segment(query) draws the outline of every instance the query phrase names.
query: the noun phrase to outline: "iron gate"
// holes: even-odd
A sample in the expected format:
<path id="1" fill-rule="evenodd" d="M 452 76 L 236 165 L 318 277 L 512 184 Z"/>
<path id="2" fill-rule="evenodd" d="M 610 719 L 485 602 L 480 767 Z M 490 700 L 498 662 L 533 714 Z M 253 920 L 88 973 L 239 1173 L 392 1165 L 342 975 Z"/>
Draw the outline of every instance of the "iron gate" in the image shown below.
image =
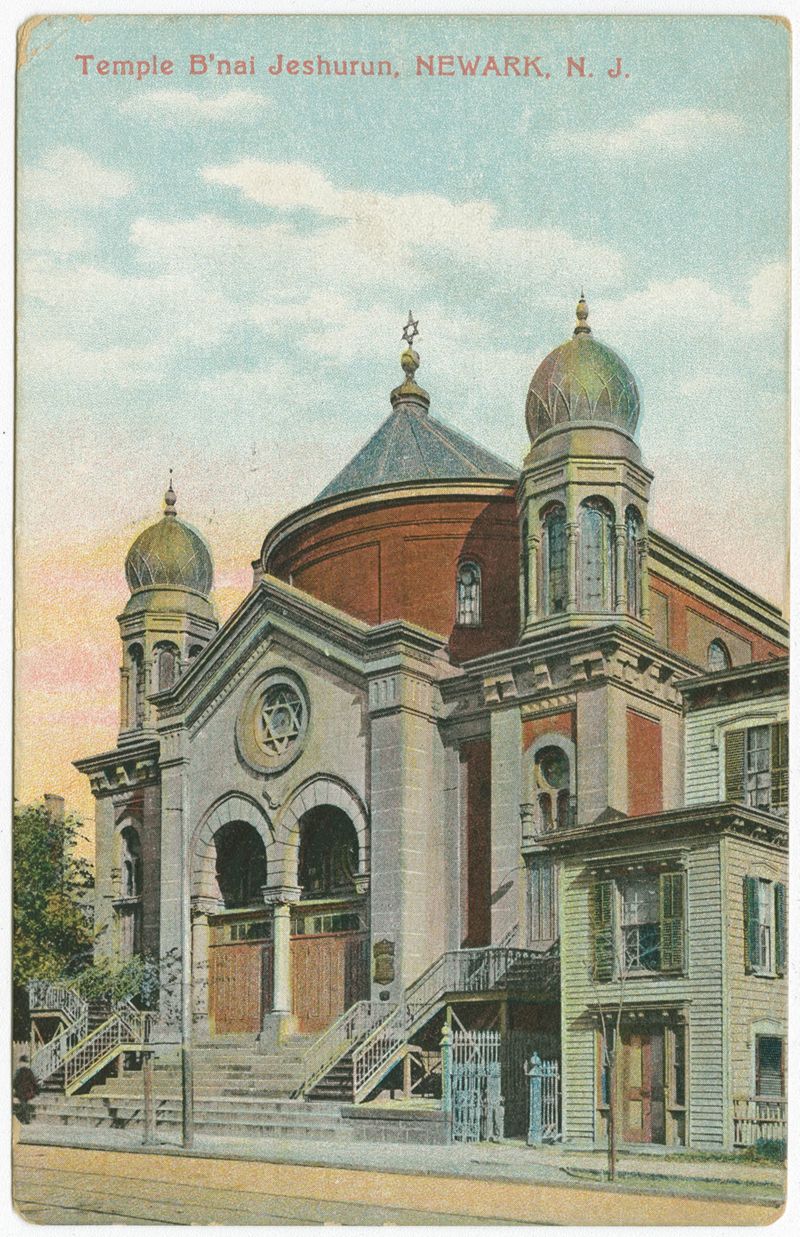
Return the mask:
<path id="1" fill-rule="evenodd" d="M 542 1060 L 535 1051 L 527 1071 L 530 1090 L 529 1113 L 528 1144 L 533 1145 L 557 1141 L 561 1132 L 560 1107 L 560 1073 L 558 1060 Z"/>
<path id="2" fill-rule="evenodd" d="M 452 1038 L 451 1094 L 452 1136 L 454 1141 L 474 1142 L 498 1139 L 503 1136 L 503 1106 L 500 1049 L 500 1034 L 496 1031 L 456 1031 Z"/>

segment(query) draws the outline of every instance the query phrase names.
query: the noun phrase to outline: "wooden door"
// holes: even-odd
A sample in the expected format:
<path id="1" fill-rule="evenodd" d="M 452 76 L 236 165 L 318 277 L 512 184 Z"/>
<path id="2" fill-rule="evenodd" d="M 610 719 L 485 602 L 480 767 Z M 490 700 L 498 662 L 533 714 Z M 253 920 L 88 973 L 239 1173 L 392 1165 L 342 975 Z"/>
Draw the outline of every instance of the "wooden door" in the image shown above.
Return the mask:
<path id="1" fill-rule="evenodd" d="M 209 950 L 209 1012 L 214 1033 L 259 1032 L 262 1027 L 263 999 L 264 949 L 260 944 L 238 943 L 212 946 Z"/>
<path id="2" fill-rule="evenodd" d="M 631 1143 L 665 1143 L 665 1133 L 664 1028 L 650 1030 L 622 1032 L 620 1095 L 621 1105 L 621 1141 Z"/>
<path id="3" fill-rule="evenodd" d="M 292 991 L 292 1011 L 297 1019 L 298 1031 L 305 1033 L 317 1032 L 324 1029 L 353 1004 L 368 995 L 367 936 L 361 932 L 294 936 L 291 941 Z"/>

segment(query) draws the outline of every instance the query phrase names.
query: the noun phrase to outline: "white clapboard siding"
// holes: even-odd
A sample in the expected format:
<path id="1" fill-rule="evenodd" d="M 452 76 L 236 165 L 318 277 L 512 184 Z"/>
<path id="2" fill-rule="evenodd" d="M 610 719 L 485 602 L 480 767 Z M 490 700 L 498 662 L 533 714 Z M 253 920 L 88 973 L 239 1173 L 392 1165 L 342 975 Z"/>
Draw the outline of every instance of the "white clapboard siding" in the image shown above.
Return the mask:
<path id="1" fill-rule="evenodd" d="M 688 1016 L 688 1078 L 690 1141 L 696 1148 L 721 1146 L 725 1128 L 722 916 L 720 842 L 718 837 L 684 845 L 681 851 L 687 874 L 687 966 L 685 975 L 630 978 L 625 982 L 624 1004 L 648 1006 L 657 1001 L 685 1003 Z M 566 861 L 560 887 L 562 959 L 562 1034 L 565 1137 L 576 1142 L 592 1142 L 596 1136 L 595 1039 L 589 1013 L 601 992 L 608 1001 L 616 989 L 615 983 L 592 986 L 589 969 L 592 954 L 590 909 L 591 857 Z"/>
<path id="2" fill-rule="evenodd" d="M 714 802 L 724 798 L 724 783 L 722 779 L 724 752 L 720 737 L 724 728 L 749 718 L 765 722 L 786 720 L 788 713 L 788 699 L 784 696 L 775 696 L 759 701 L 756 705 L 751 699 L 688 712 L 685 721 L 685 802 L 687 806 Z"/>
<path id="3" fill-rule="evenodd" d="M 727 995 L 732 1099 L 749 1098 L 754 1094 L 755 1070 L 755 1033 L 786 1033 L 787 1007 L 787 979 L 747 974 L 745 970 L 745 949 L 743 888 L 745 875 L 786 884 L 787 878 L 787 852 L 744 838 L 727 837 L 724 841 L 727 877 L 726 918 L 727 946 Z"/>

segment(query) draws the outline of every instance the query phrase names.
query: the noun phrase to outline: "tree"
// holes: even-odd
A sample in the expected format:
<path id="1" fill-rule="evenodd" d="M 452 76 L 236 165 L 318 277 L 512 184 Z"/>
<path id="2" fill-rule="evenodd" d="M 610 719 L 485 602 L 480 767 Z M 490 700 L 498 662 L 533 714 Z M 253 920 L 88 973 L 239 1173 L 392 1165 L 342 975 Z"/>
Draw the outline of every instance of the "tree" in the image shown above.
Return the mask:
<path id="1" fill-rule="evenodd" d="M 78 842 L 82 839 L 81 822 L 71 815 L 59 819 L 42 804 L 27 806 L 15 804 L 13 838 L 13 966 L 15 1035 L 25 1036 L 27 1019 L 27 983 L 33 978 L 57 979 L 82 960 L 90 959 L 92 944 L 91 898 L 93 879 L 89 862 L 77 853 Z"/>

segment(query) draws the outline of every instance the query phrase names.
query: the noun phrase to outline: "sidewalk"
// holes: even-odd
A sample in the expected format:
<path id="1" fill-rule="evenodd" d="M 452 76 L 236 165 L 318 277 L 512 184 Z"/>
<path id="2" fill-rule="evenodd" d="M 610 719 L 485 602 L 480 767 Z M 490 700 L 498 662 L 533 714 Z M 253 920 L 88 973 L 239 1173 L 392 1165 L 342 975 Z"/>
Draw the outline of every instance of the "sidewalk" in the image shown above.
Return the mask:
<path id="1" fill-rule="evenodd" d="M 502 1182 L 547 1184 L 584 1189 L 609 1189 L 605 1177 L 607 1158 L 605 1151 L 582 1151 L 556 1147 L 531 1148 L 520 1142 L 441 1145 L 413 1144 L 370 1144 L 359 1142 L 318 1142 L 314 1140 L 261 1139 L 257 1142 L 196 1134 L 193 1148 L 184 1150 L 177 1139 L 159 1132 L 156 1146 L 144 1147 L 140 1131 L 63 1129 L 35 1124 L 20 1129 L 19 1143 L 150 1154 L 168 1154 L 391 1173 L 446 1176 Z M 774 1202 L 782 1199 L 786 1187 L 783 1167 L 739 1160 L 698 1159 L 685 1152 L 661 1155 L 620 1152 L 616 1189 L 678 1194 L 684 1197 L 730 1198 L 732 1189 L 752 1201 Z"/>

